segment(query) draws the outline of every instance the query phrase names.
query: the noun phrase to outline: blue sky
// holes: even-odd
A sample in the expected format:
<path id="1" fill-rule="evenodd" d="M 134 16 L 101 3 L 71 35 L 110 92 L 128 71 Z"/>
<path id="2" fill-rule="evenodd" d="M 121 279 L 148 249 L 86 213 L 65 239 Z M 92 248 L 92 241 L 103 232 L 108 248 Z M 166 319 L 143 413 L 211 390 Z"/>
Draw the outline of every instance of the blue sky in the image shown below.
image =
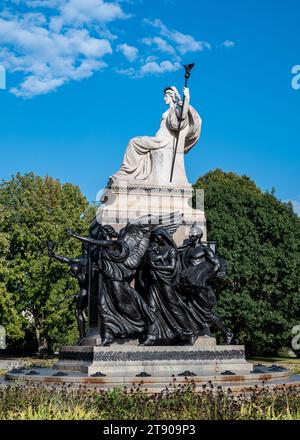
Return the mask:
<path id="1" fill-rule="evenodd" d="M 186 169 L 190 181 L 216 167 L 250 176 L 263 189 L 270 190 L 275 187 L 278 198 L 295 201 L 295 207 L 300 213 L 300 88 L 292 88 L 292 67 L 300 64 L 300 4 L 298 0 L 139 0 L 108 1 L 100 0 L 2 0 L 0 8 L 0 64 L 6 68 L 7 90 L 0 90 L 0 177 L 6 179 L 16 172 L 34 172 L 41 175 L 49 174 L 65 182 L 69 181 L 78 185 L 91 201 L 95 199 L 97 191 L 105 185 L 107 177 L 118 170 L 129 138 L 138 135 L 152 135 L 156 132 L 164 107 L 162 90 L 167 85 L 183 86 L 183 63 L 196 61 L 190 84 L 192 103 L 203 119 L 203 131 L 199 143 L 186 157 Z"/>

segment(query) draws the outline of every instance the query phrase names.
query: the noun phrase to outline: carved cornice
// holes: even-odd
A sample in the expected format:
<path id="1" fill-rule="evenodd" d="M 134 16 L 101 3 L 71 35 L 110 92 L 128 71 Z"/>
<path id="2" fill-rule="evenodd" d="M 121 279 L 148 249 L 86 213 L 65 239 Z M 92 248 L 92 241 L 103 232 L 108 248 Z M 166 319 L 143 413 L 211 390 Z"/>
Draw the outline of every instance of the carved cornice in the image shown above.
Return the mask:
<path id="1" fill-rule="evenodd" d="M 118 351 L 88 352 L 78 351 L 68 351 L 59 353 L 59 359 L 64 361 L 68 360 L 86 362 L 100 362 L 129 361 L 133 362 L 146 361 L 171 361 L 190 360 L 195 361 L 199 360 L 203 361 L 208 360 L 208 361 L 219 360 L 219 361 L 226 360 L 230 360 L 245 359 L 245 353 L 243 349 L 238 349 L 214 351 L 174 351 L 156 351 L 155 350 L 146 352 L 144 351 L 128 351 L 124 352 Z"/>
<path id="2" fill-rule="evenodd" d="M 145 193 L 149 194 L 158 195 L 160 194 L 167 195 L 193 197 L 193 189 L 187 188 L 165 187 L 138 186 L 133 186 L 129 185 L 127 186 L 115 185 L 108 189 L 115 193 L 119 193 L 131 194 L 135 193 L 138 194 L 140 193 L 145 194 Z"/>

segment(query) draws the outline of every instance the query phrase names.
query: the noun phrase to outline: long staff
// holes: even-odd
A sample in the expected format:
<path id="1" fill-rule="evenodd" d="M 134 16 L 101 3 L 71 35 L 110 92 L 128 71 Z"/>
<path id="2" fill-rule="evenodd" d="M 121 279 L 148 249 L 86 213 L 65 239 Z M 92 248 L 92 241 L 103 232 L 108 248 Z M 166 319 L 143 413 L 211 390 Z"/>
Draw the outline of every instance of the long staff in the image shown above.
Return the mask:
<path id="1" fill-rule="evenodd" d="M 184 96 L 183 103 L 181 109 L 179 121 L 178 132 L 176 141 L 176 145 L 173 154 L 172 163 L 170 179 L 170 182 L 172 182 L 173 178 L 174 169 L 176 157 L 177 152 L 178 148 L 180 133 L 182 122 L 183 111 L 185 102 L 185 98 Z M 195 65 L 195 63 L 191 63 L 193 64 L 184 65 L 185 71 L 186 71 L 185 76 L 185 85 L 184 87 L 186 88 L 188 84 L 188 80 L 190 77 L 190 73 L 192 69 Z"/>

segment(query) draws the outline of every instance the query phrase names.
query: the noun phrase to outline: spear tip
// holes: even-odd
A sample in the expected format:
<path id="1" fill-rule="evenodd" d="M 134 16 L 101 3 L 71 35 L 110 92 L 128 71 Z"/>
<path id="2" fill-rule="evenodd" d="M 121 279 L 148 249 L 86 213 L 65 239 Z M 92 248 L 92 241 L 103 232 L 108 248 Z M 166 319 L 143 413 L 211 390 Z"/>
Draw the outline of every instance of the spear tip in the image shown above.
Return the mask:
<path id="1" fill-rule="evenodd" d="M 195 65 L 195 63 L 191 63 L 191 64 L 184 65 L 184 69 L 185 68 L 187 72 L 190 72 L 193 68 Z"/>

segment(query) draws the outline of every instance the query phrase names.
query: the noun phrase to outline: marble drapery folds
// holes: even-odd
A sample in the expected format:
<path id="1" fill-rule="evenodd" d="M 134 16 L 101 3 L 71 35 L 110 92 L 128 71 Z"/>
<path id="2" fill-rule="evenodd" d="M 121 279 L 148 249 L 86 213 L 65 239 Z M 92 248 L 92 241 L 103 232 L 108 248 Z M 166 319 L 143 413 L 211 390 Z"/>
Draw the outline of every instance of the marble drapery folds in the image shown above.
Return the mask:
<path id="1" fill-rule="evenodd" d="M 181 105 L 177 104 L 176 106 L 172 107 L 163 114 L 159 130 L 154 137 L 144 136 L 134 138 L 129 141 L 120 170 L 112 176 L 112 180 L 130 180 L 151 181 L 151 177 L 155 164 L 153 160 L 153 151 L 157 150 L 166 151 L 170 148 L 174 150 L 177 141 L 181 109 Z M 183 143 L 183 150 L 186 154 L 196 144 L 200 137 L 202 121 L 196 110 L 190 105 L 187 115 L 182 121 L 180 132 L 180 143 Z M 169 155 L 166 155 L 166 159 L 170 162 Z"/>

